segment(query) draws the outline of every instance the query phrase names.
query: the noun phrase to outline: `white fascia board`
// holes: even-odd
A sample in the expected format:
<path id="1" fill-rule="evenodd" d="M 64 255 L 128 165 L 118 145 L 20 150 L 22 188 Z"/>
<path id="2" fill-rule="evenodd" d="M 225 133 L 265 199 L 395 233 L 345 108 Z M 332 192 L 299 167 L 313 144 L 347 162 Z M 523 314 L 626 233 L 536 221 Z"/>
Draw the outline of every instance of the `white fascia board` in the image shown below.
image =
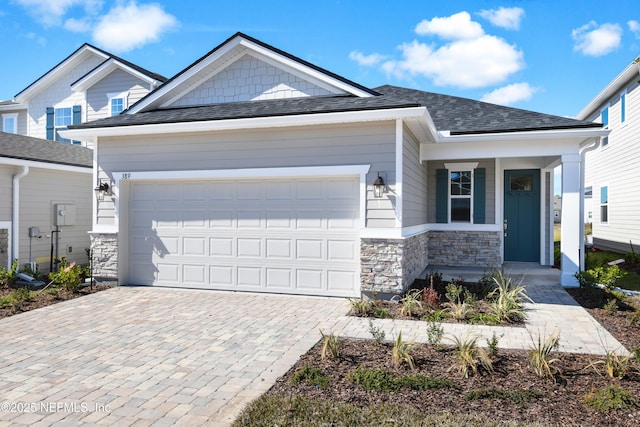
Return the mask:
<path id="1" fill-rule="evenodd" d="M 24 110 L 28 109 L 26 104 L 16 103 L 12 103 L 10 104 L 4 104 L 0 105 L 0 111 L 5 111 Z"/>
<path id="2" fill-rule="evenodd" d="M 183 73 L 175 77 L 175 79 L 154 91 L 144 99 L 128 110 L 125 114 L 133 114 L 139 112 L 159 101 L 171 91 L 187 81 L 192 77 L 200 72 L 235 48 L 240 44 L 240 40 L 236 38 L 218 49 L 218 50 L 183 72 Z"/>
<path id="3" fill-rule="evenodd" d="M 53 163 L 42 162 L 31 160 L 26 160 L 4 157 L 0 156 L 0 164 L 4 165 L 21 166 L 27 166 L 31 168 L 35 168 L 59 171 L 82 173 L 91 174 L 92 172 L 92 168 L 68 165 L 57 164 Z"/>
<path id="4" fill-rule="evenodd" d="M 93 70 L 83 78 L 70 87 L 74 92 L 81 92 L 85 91 L 100 81 L 114 71 L 120 69 L 143 81 L 148 84 L 157 86 L 160 82 L 120 62 L 112 58 L 105 62 Z"/>
<path id="5" fill-rule="evenodd" d="M 237 119 L 187 122 L 130 126 L 78 129 L 71 129 L 58 132 L 64 137 L 77 140 L 87 141 L 91 138 L 115 136 L 128 136 L 175 133 L 182 133 L 265 128 L 301 126 L 392 120 L 419 117 L 424 115 L 425 107 L 404 108 L 380 110 L 327 113 L 299 115 Z"/>
<path id="6" fill-rule="evenodd" d="M 43 75 L 31 86 L 19 93 L 15 98 L 16 101 L 21 103 L 29 100 L 34 95 L 51 84 L 51 81 L 59 78 L 58 76 L 67 72 L 67 67 L 73 67 L 76 60 L 78 58 L 88 51 L 105 59 L 105 60 L 110 57 L 101 52 L 96 50 L 89 46 L 85 46 L 84 48 L 78 51 L 73 55 Z"/>
<path id="7" fill-rule="evenodd" d="M 477 134 L 461 135 L 450 135 L 450 131 L 442 131 L 438 132 L 438 143 L 456 143 L 496 141 L 508 141 L 537 140 L 560 139 L 574 138 L 581 139 L 595 137 L 603 137 L 609 134 L 611 130 L 598 128 L 583 128 L 581 129 L 566 129 L 531 131 L 507 132 Z"/>
<path id="8" fill-rule="evenodd" d="M 625 86 L 633 79 L 637 79 L 639 74 L 640 64 L 631 63 L 617 76 L 586 106 L 577 114 L 576 118 L 579 120 L 586 120 L 595 113 L 599 111 L 605 103 Z"/>
<path id="9" fill-rule="evenodd" d="M 283 63 L 294 74 L 306 79 L 312 78 L 314 83 L 320 85 L 324 88 L 334 92 L 336 88 L 359 97 L 370 97 L 374 95 L 359 88 L 353 86 L 341 80 L 335 78 L 305 65 L 301 63 L 271 50 L 263 47 L 248 40 L 242 39 L 240 44 L 249 48 L 254 51 L 259 53 L 269 64 L 276 66 L 282 66 Z"/>

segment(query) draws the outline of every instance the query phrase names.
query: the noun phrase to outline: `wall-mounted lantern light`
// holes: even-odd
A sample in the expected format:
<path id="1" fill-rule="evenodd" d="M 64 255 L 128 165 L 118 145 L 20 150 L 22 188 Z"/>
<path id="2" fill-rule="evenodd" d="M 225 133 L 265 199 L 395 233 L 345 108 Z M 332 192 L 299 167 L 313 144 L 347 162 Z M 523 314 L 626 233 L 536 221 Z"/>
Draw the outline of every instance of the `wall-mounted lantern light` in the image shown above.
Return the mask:
<path id="1" fill-rule="evenodd" d="M 100 179 L 99 185 L 94 188 L 94 191 L 98 200 L 103 200 L 105 195 L 109 197 L 112 193 L 111 187 L 108 179 Z"/>
<path id="2" fill-rule="evenodd" d="M 373 187 L 374 197 L 377 198 L 382 198 L 386 186 L 384 181 L 378 172 L 377 178 L 373 183 Z"/>

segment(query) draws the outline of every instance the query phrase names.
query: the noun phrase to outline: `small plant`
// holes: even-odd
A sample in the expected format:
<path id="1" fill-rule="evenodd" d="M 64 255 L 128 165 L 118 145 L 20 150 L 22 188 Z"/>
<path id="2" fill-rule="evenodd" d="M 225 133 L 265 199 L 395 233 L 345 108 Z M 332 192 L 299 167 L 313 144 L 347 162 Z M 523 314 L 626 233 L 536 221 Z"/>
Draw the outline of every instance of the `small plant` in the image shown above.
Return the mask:
<path id="1" fill-rule="evenodd" d="M 82 280 L 82 268 L 74 262 L 70 263 L 64 257 L 60 260 L 59 271 L 49 273 L 50 280 L 55 284 L 71 292 L 76 293 L 79 291 Z"/>
<path id="2" fill-rule="evenodd" d="M 494 314 L 488 313 L 477 312 L 471 314 L 467 319 L 469 323 L 474 324 L 479 324 L 493 326 L 501 324 L 499 317 Z"/>
<path id="3" fill-rule="evenodd" d="M 297 385 L 303 382 L 321 389 L 327 386 L 330 382 L 330 377 L 325 375 L 317 368 L 305 364 L 303 367 L 298 370 L 292 375 L 291 380 L 292 384 Z"/>
<path id="4" fill-rule="evenodd" d="M 465 320 L 472 315 L 473 309 L 470 305 L 465 302 L 448 302 L 444 304 L 449 315 L 454 319 L 461 321 Z"/>
<path id="5" fill-rule="evenodd" d="M 351 314 L 355 316 L 362 317 L 366 317 L 370 315 L 374 308 L 375 304 L 371 301 L 362 297 L 358 299 L 354 298 L 349 298 L 348 300 L 351 306 Z"/>
<path id="6" fill-rule="evenodd" d="M 600 283 L 608 289 L 612 289 L 616 285 L 617 281 L 623 277 L 626 273 L 617 265 L 610 266 L 598 266 L 594 268 L 579 272 L 575 274 L 581 287 L 593 287 Z"/>
<path id="7" fill-rule="evenodd" d="M 463 302 L 464 300 L 462 296 L 463 294 L 463 287 L 461 284 L 457 284 L 452 282 L 447 285 L 445 289 L 446 291 L 445 295 L 448 301 L 451 303 L 457 304 Z"/>
<path id="8" fill-rule="evenodd" d="M 400 332 L 395 340 L 394 345 L 392 351 L 392 358 L 393 366 L 397 368 L 405 362 L 412 371 L 415 367 L 415 363 L 412 354 L 413 344 L 404 342 L 402 339 L 402 333 Z"/>
<path id="9" fill-rule="evenodd" d="M 431 376 L 427 376 L 420 374 L 412 374 L 399 377 L 395 381 L 399 388 L 408 388 L 414 390 L 432 390 L 446 388 L 454 388 L 454 383 L 448 379 Z"/>
<path id="10" fill-rule="evenodd" d="M 17 272 L 19 263 L 16 258 L 12 263 L 12 264 L 8 271 L 4 266 L 0 266 L 0 285 L 7 284 L 11 284 L 15 280 L 15 276 Z"/>
<path id="11" fill-rule="evenodd" d="M 510 276 L 504 274 L 503 270 L 494 270 L 492 277 L 495 288 L 488 294 L 488 298 L 492 300 L 491 307 L 491 314 L 495 315 L 501 321 L 518 322 L 522 321 L 526 318 L 524 310 L 524 302 L 533 302 L 526 293 L 526 290 L 521 281 L 514 283 Z"/>
<path id="12" fill-rule="evenodd" d="M 15 290 L 9 294 L 5 296 L 0 298 L 0 307 L 11 307 L 14 311 L 21 310 L 23 303 L 33 300 L 34 293 L 24 286 Z"/>
<path id="13" fill-rule="evenodd" d="M 444 328 L 439 323 L 433 322 L 429 322 L 427 329 L 427 342 L 431 345 L 436 348 L 441 348 L 442 339 L 444 334 Z"/>
<path id="14" fill-rule="evenodd" d="M 423 316 L 423 320 L 430 322 L 439 322 L 449 317 L 449 314 L 447 309 L 442 309 L 438 310 L 430 310 L 426 312 Z"/>
<path id="15" fill-rule="evenodd" d="M 628 375 L 631 368 L 630 365 L 634 354 L 630 354 L 626 356 L 620 356 L 614 351 L 606 351 L 606 353 L 603 360 L 592 361 L 587 367 L 592 367 L 598 374 L 602 375 L 602 373 L 598 366 L 602 365 L 603 367 L 602 371 L 609 377 L 613 379 L 621 379 Z"/>
<path id="16" fill-rule="evenodd" d="M 454 336 L 452 340 L 454 343 L 454 349 L 458 362 L 451 366 L 448 370 L 449 371 L 456 367 L 463 378 L 468 378 L 471 373 L 477 374 L 479 367 L 481 367 L 489 372 L 493 372 L 493 364 L 488 354 L 477 345 L 478 337 L 470 337 L 470 333 L 469 333 L 463 338 Z"/>
<path id="17" fill-rule="evenodd" d="M 632 406 L 638 406 L 638 403 L 629 391 L 623 388 L 616 386 L 607 386 L 606 388 L 598 390 L 594 390 L 586 395 L 584 398 L 584 403 L 588 406 L 599 411 L 607 412 L 618 409 L 623 410 L 627 410 Z"/>
<path id="18" fill-rule="evenodd" d="M 421 299 L 422 305 L 426 308 L 433 310 L 438 309 L 440 302 L 440 294 L 434 289 L 433 285 L 433 281 L 432 281 L 429 288 L 425 288 L 422 292 Z"/>
<path id="19" fill-rule="evenodd" d="M 386 336 L 385 332 L 382 328 L 375 326 L 373 322 L 369 319 L 369 331 L 376 344 L 379 345 L 383 342 Z"/>
<path id="20" fill-rule="evenodd" d="M 616 314 L 617 310 L 617 300 L 614 298 L 610 298 L 607 302 L 603 307 L 603 308 L 607 314 L 612 316 Z"/>
<path id="21" fill-rule="evenodd" d="M 358 365 L 358 368 L 350 373 L 347 377 L 349 381 L 362 387 L 367 391 L 393 392 L 403 388 L 408 388 L 414 390 L 432 390 L 446 388 L 453 388 L 454 384 L 449 380 L 432 376 L 427 376 L 420 374 L 414 374 L 402 376 L 396 378 L 391 372 L 381 369 L 368 369 Z"/>
<path id="22" fill-rule="evenodd" d="M 373 310 L 371 314 L 374 318 L 389 318 L 392 316 L 387 308 L 376 305 Z"/>
<path id="23" fill-rule="evenodd" d="M 422 310 L 421 295 L 421 291 L 417 290 L 409 290 L 405 295 L 400 301 L 401 307 L 400 313 L 406 316 L 411 317 L 415 314 L 420 310 Z"/>
<path id="24" fill-rule="evenodd" d="M 558 349 L 560 336 L 558 331 L 550 335 L 543 341 L 540 335 L 538 335 L 537 341 L 534 341 L 532 336 L 532 346 L 531 346 L 528 354 L 530 365 L 539 377 L 552 376 L 559 372 L 559 369 L 554 366 L 559 360 L 548 358 L 551 352 Z"/>
<path id="25" fill-rule="evenodd" d="M 320 332 L 322 337 L 323 343 L 321 351 L 321 359 L 323 360 L 329 357 L 336 358 L 340 356 L 340 347 L 338 337 L 333 334 L 325 335 L 321 330 Z"/>
<path id="26" fill-rule="evenodd" d="M 494 331 L 491 339 L 486 340 L 489 351 L 489 356 L 493 357 L 497 356 L 499 339 L 496 334 Z M 503 335 L 502 333 L 500 337 L 504 336 Z"/>

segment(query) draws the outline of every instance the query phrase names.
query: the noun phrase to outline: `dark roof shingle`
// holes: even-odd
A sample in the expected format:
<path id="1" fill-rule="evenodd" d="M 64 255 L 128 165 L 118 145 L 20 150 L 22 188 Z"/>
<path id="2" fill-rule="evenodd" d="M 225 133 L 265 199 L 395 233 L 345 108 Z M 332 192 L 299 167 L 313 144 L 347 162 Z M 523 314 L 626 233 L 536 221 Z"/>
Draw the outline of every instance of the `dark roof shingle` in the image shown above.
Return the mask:
<path id="1" fill-rule="evenodd" d="M 3 157 L 47 163 L 90 168 L 93 168 L 93 150 L 82 146 L 30 137 L 22 135 L 0 132 L 0 158 Z"/>

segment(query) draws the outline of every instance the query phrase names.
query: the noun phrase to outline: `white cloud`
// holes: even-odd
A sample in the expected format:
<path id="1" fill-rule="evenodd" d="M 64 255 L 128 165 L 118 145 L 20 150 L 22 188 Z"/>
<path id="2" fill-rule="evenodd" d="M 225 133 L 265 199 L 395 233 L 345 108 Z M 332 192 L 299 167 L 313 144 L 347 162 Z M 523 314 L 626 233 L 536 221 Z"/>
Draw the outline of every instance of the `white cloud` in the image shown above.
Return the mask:
<path id="1" fill-rule="evenodd" d="M 598 26 L 595 20 L 591 22 L 573 30 L 572 31 L 572 36 L 575 42 L 574 46 L 574 50 L 582 53 L 588 56 L 602 56 L 611 52 L 620 46 L 622 33 L 622 28 L 617 24 L 612 24 L 608 23 Z"/>
<path id="2" fill-rule="evenodd" d="M 628 24 L 628 28 L 633 32 L 635 37 L 638 38 L 640 38 L 640 24 L 638 21 L 634 20 L 630 20 L 627 24 Z"/>
<path id="3" fill-rule="evenodd" d="M 14 0 L 14 2 L 22 6 L 41 23 L 47 27 L 61 25 L 62 19 L 68 12 L 72 8 L 77 6 L 82 7 L 87 14 L 93 15 L 97 14 L 102 9 L 103 0 Z"/>
<path id="4" fill-rule="evenodd" d="M 478 38 L 458 41 L 436 48 L 417 41 L 403 44 L 398 48 L 402 51 L 403 59 L 399 61 L 388 61 L 383 64 L 383 70 L 400 78 L 419 75 L 433 79 L 435 84 L 441 86 L 451 86 L 463 88 L 475 88 L 498 84 L 504 81 L 512 74 L 524 68 L 523 53 L 497 36 L 484 35 Z"/>
<path id="5" fill-rule="evenodd" d="M 495 104 L 506 105 L 512 105 L 518 102 L 528 100 L 539 90 L 530 86 L 529 83 L 515 83 L 494 90 L 482 96 L 481 101 Z"/>
<path id="6" fill-rule="evenodd" d="M 479 23 L 472 21 L 469 13 L 465 11 L 446 17 L 435 17 L 430 20 L 423 20 L 416 26 L 415 31 L 418 35 L 436 35 L 443 39 L 450 40 L 471 39 L 479 37 L 483 35 L 484 31 Z"/>
<path id="7" fill-rule="evenodd" d="M 493 25 L 511 30 L 519 30 L 521 20 L 525 13 L 524 9 L 518 7 L 510 8 L 501 7 L 497 9 L 482 10 L 478 13 L 480 16 L 490 21 Z"/>
<path id="8" fill-rule="evenodd" d="M 89 17 L 85 17 L 81 19 L 70 18 L 66 20 L 63 26 L 66 29 L 73 32 L 88 32 L 91 28 L 91 21 Z"/>
<path id="9" fill-rule="evenodd" d="M 353 51 L 349 53 L 349 58 L 354 61 L 363 66 L 372 66 L 378 64 L 384 60 L 386 56 L 376 53 L 371 54 L 369 55 L 365 55 L 358 51 Z"/>
<path id="10" fill-rule="evenodd" d="M 137 5 L 134 0 L 125 5 L 119 5 L 111 9 L 108 14 L 100 19 L 93 32 L 93 40 L 106 49 L 116 52 L 126 52 L 152 42 L 157 41 L 162 33 L 171 29 L 179 23 L 174 16 L 167 13 L 158 4 Z"/>

